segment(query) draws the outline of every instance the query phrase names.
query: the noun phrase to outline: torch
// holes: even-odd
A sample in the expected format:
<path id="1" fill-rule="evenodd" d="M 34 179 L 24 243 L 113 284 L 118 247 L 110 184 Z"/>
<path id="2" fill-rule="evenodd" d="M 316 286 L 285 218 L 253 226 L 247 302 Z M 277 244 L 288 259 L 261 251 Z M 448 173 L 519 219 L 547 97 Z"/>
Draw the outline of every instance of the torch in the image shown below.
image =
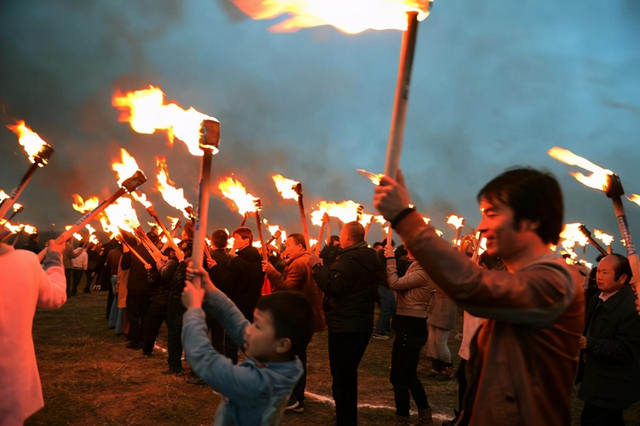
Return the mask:
<path id="1" fill-rule="evenodd" d="M 262 225 L 260 217 L 260 212 L 262 209 L 262 207 L 260 199 L 254 199 L 255 207 L 255 215 L 257 224 L 257 228 L 260 244 L 261 242 L 261 248 L 263 260 L 267 260 L 268 256 L 267 255 L 267 250 L 264 241 L 262 229 Z"/>
<path id="2" fill-rule="evenodd" d="M 115 238 L 122 243 L 127 246 L 127 247 L 140 261 L 144 266 L 146 270 L 150 270 L 152 267 L 132 246 L 127 243 L 125 238 L 120 234 L 118 234 L 120 233 L 116 234 Z"/>
<path id="3" fill-rule="evenodd" d="M 135 191 L 139 186 L 146 182 L 147 178 L 141 170 L 137 170 L 134 174 L 122 182 L 121 187 L 114 193 L 96 207 L 96 208 L 82 216 L 72 227 L 61 234 L 61 235 L 55 239 L 58 244 L 62 243 L 69 239 L 73 234 L 77 232 L 106 209 L 110 205 L 126 193 Z M 39 259 L 42 261 L 46 252 L 46 248 L 39 253 Z"/>
<path id="4" fill-rule="evenodd" d="M 557 147 L 553 147 L 547 152 L 551 157 L 566 164 L 580 167 L 591 172 L 590 176 L 586 176 L 579 172 L 573 172 L 571 173 L 574 178 L 589 187 L 600 190 L 605 192 L 606 196 L 611 199 L 619 228 L 627 250 L 627 255 L 631 268 L 634 279 L 637 293 L 638 286 L 640 286 L 640 262 L 632 241 L 625 210 L 622 202 L 622 198 L 624 191 L 619 176 L 612 171 L 601 167 L 565 149 Z"/>
<path id="5" fill-rule="evenodd" d="M 447 217 L 447 224 L 452 226 L 456 230 L 455 238 L 453 242 L 455 247 L 460 247 L 459 241 L 460 243 L 460 238 L 461 232 L 464 226 L 465 219 L 462 217 L 452 214 Z"/>
<path id="6" fill-rule="evenodd" d="M 612 244 L 614 240 L 613 236 L 607 234 L 601 230 L 597 229 L 594 229 L 593 233 L 595 238 L 596 238 L 603 242 L 604 244 L 607 248 L 607 252 L 608 254 L 612 254 L 613 252 L 612 248 Z"/>
<path id="7" fill-rule="evenodd" d="M 13 212 L 11 216 L 10 216 L 8 220 L 9 222 L 18 214 L 24 210 L 24 206 L 23 205 L 18 203 L 14 203 L 13 206 Z"/>
<path id="8" fill-rule="evenodd" d="M 163 234 L 167 239 L 169 246 L 173 248 L 176 254 L 178 261 L 181 262 L 184 260 L 184 254 L 182 250 L 177 246 L 172 237 L 169 231 L 165 226 L 159 217 L 152 203 L 148 201 L 145 193 L 138 194 L 136 191 L 131 194 L 134 199 L 142 204 L 145 208 L 147 212 L 155 221 L 158 226 L 161 230 Z"/>
<path id="9" fill-rule="evenodd" d="M 318 243 L 316 246 L 316 251 L 320 251 L 323 240 L 325 228 L 326 226 L 328 230 L 329 222 L 329 217 L 326 211 L 323 215 L 322 219 L 322 223 L 320 227 L 320 231 L 318 239 Z M 330 231 L 329 229 L 328 235 L 330 238 Z"/>
<path id="10" fill-rule="evenodd" d="M 20 182 L 18 187 L 13 190 L 8 198 L 2 201 L 0 205 L 0 219 L 4 218 L 13 205 L 25 188 L 38 168 L 43 167 L 47 164 L 54 151 L 52 147 L 44 141 L 34 132 L 28 127 L 24 121 L 19 121 L 15 126 L 6 126 L 18 135 L 20 143 L 29 157 L 29 161 L 32 163 Z"/>
<path id="11" fill-rule="evenodd" d="M 579 231 L 589 240 L 589 244 L 590 244 L 600 252 L 600 254 L 605 255 L 605 257 L 608 253 L 592 236 L 591 232 L 586 227 L 583 223 L 579 227 Z M 584 247 L 585 247 L 586 250 L 586 244 Z"/>
<path id="12" fill-rule="evenodd" d="M 296 200 L 298 204 L 301 223 L 307 249 L 310 250 L 309 242 L 310 236 L 307 221 L 303 200 L 303 194 L 301 182 L 285 178 L 281 175 L 277 174 L 272 176 L 272 178 L 278 191 L 284 200 L 289 199 Z"/>
<path id="13" fill-rule="evenodd" d="M 199 187 L 199 194 L 197 207 L 193 243 L 192 260 L 195 268 L 201 268 L 203 265 L 203 257 L 206 247 L 206 243 L 205 239 L 206 235 L 209 204 L 210 185 L 212 158 L 214 154 L 218 152 L 218 146 L 220 138 L 220 123 L 214 119 L 207 119 L 202 121 L 200 132 L 200 147 L 204 155 L 202 157 Z M 197 286 L 200 286 L 200 278 L 198 275 L 193 283 Z"/>

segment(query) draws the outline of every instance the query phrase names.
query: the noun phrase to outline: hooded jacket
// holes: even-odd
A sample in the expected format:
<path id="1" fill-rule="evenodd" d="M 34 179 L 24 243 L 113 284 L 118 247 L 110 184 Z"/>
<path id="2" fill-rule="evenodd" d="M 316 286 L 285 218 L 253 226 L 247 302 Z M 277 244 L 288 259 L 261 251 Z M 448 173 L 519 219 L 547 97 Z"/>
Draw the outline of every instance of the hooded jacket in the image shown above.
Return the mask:
<path id="1" fill-rule="evenodd" d="M 386 275 L 383 267 L 379 261 L 375 250 L 368 247 L 364 241 L 340 250 L 335 261 L 329 268 L 319 264 L 314 266 L 312 270 L 314 279 L 325 295 L 325 302 L 326 322 L 330 332 L 371 332 L 373 328 L 374 305 L 378 294 L 378 285 L 386 285 Z"/>

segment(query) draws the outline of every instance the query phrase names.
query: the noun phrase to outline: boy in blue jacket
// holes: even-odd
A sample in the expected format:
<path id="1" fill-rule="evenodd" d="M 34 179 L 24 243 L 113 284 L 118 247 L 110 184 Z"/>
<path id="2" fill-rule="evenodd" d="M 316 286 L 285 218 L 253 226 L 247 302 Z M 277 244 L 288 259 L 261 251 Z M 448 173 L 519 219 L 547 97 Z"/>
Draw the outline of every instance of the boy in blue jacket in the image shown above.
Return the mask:
<path id="1" fill-rule="evenodd" d="M 223 396 L 214 419 L 214 425 L 272 425 L 279 424 L 290 394 L 303 372 L 301 361 L 293 355 L 298 347 L 306 347 L 311 339 L 314 325 L 312 308 L 301 294 L 292 292 L 278 292 L 260 298 L 254 312 L 254 322 L 250 323 L 232 302 L 219 290 L 215 287 L 204 269 L 193 269 L 190 264 L 187 270 L 187 279 L 182 299 L 187 310 L 183 318 L 182 339 L 188 363 L 200 378 Z M 204 310 L 220 323 L 227 333 L 245 352 L 247 360 L 235 366 L 231 360 L 220 354 L 212 347 L 208 337 Z M 200 276 L 204 288 L 196 288 L 191 281 L 196 275 Z"/>

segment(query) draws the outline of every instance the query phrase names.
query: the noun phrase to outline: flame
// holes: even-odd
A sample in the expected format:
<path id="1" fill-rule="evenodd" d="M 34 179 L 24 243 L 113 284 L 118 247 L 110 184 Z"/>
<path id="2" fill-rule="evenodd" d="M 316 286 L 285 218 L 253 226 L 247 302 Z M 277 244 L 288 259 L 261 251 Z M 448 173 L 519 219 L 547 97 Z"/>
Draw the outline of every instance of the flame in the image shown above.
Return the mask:
<path id="1" fill-rule="evenodd" d="M 190 153 L 195 156 L 203 156 L 203 151 L 199 148 L 201 123 L 205 120 L 218 120 L 199 112 L 192 107 L 186 110 L 175 103 L 165 103 L 165 95 L 161 89 L 150 85 L 149 88 L 125 93 L 116 92 L 112 99 L 112 105 L 122 111 L 119 120 L 123 122 L 129 122 L 135 132 L 143 134 L 152 134 L 159 130 L 166 130 L 171 144 L 175 137 L 185 143 Z M 213 155 L 218 152 L 217 148 L 213 148 Z"/>
<path id="2" fill-rule="evenodd" d="M 98 197 L 94 196 L 90 197 L 86 201 L 78 194 L 72 194 L 74 201 L 72 205 L 75 210 L 84 214 L 95 209 L 100 203 Z"/>
<path id="3" fill-rule="evenodd" d="M 361 208 L 359 203 L 349 200 L 339 203 L 322 201 L 318 204 L 317 209 L 311 212 L 311 223 L 317 226 L 321 226 L 324 213 L 328 213 L 328 216 L 338 218 L 341 222 L 346 223 L 352 222 L 358 220 L 358 209 Z"/>
<path id="4" fill-rule="evenodd" d="M 357 172 L 362 176 L 368 179 L 375 185 L 380 185 L 381 180 L 384 176 L 384 174 L 375 174 L 363 169 L 357 169 Z"/>
<path id="5" fill-rule="evenodd" d="M 229 237 L 227 241 L 227 245 L 226 248 L 230 250 L 234 248 L 233 247 L 235 239 L 234 237 Z"/>
<path id="6" fill-rule="evenodd" d="M 91 234 L 89 237 L 89 242 L 96 245 L 99 244 L 99 241 L 95 234 Z"/>
<path id="7" fill-rule="evenodd" d="M 110 228 L 110 232 L 116 234 L 114 227 L 116 227 L 133 234 L 134 233 L 134 229 L 140 226 L 136 212 L 132 206 L 132 199 L 127 197 L 121 197 L 106 208 L 104 212 L 108 218 L 109 223 L 111 224 Z"/>
<path id="8" fill-rule="evenodd" d="M 632 194 L 631 197 L 627 197 L 630 201 L 640 205 L 640 195 L 636 194 Z M 2 199 L 2 190 L 0 190 L 0 202 Z"/>
<path id="9" fill-rule="evenodd" d="M 310 248 L 311 247 L 317 246 L 318 242 L 318 240 L 313 238 L 310 238 L 309 241 Z"/>
<path id="10" fill-rule="evenodd" d="M 478 250 L 478 255 L 482 255 L 487 249 L 486 242 L 487 244 L 487 239 L 486 237 L 482 237 L 480 240 Z"/>
<path id="11" fill-rule="evenodd" d="M 18 135 L 20 145 L 22 145 L 31 163 L 35 163 L 40 154 L 44 151 L 45 148 L 50 145 L 40 138 L 38 134 L 32 131 L 26 124 L 24 120 L 20 120 L 14 125 L 9 125 L 6 127 Z M 41 158 L 43 163 L 47 165 L 48 160 L 45 158 Z"/>
<path id="12" fill-rule="evenodd" d="M 165 201 L 171 206 L 181 211 L 186 219 L 190 220 L 191 216 L 189 212 L 192 208 L 192 206 L 186 199 L 184 195 L 184 190 L 181 188 L 176 188 L 174 182 L 169 177 L 168 166 L 167 168 L 166 158 L 160 156 L 156 158 L 156 163 L 159 168 L 157 175 L 158 185 L 158 189 L 161 193 Z"/>
<path id="13" fill-rule="evenodd" d="M 429 225 L 429 224 L 431 221 L 431 219 L 427 217 L 423 217 L 423 220 L 425 224 Z"/>
<path id="14" fill-rule="evenodd" d="M 379 224 L 384 226 L 387 222 L 387 220 L 381 215 L 375 215 L 373 219 L 375 219 L 373 220 Z"/>
<path id="15" fill-rule="evenodd" d="M 246 192 L 246 188 L 238 181 L 229 177 L 219 183 L 218 188 L 221 190 L 223 197 L 232 200 L 236 206 L 240 215 L 243 216 L 247 213 L 256 211 L 256 206 L 255 201 L 259 199 Z"/>
<path id="16" fill-rule="evenodd" d="M 627 244 L 626 245 L 626 240 L 622 239 L 621 238 L 620 242 L 625 248 Z"/>
<path id="17" fill-rule="evenodd" d="M 93 235 L 96 231 L 90 224 L 86 224 L 85 227 L 88 230 L 89 234 L 89 235 Z"/>
<path id="18" fill-rule="evenodd" d="M 121 148 L 121 162 L 114 161 L 112 164 L 112 170 L 114 170 L 117 176 L 118 180 L 118 185 L 121 186 L 124 181 L 134 175 L 139 169 L 138 165 L 134 157 L 133 157 L 123 148 Z"/>
<path id="19" fill-rule="evenodd" d="M 465 219 L 462 217 L 458 216 L 454 214 L 450 214 L 452 215 L 447 216 L 447 224 L 452 225 L 455 229 L 459 229 L 463 227 L 464 225 Z"/>
<path id="20" fill-rule="evenodd" d="M 11 223 L 7 220 L 5 219 L 0 219 L 0 226 L 4 226 L 7 229 L 13 234 L 17 234 L 16 233 L 21 231 L 23 226 L 19 224 L 15 225 Z"/>
<path id="21" fill-rule="evenodd" d="M 370 29 L 377 30 L 393 29 L 398 30 L 406 30 L 407 26 L 406 12 L 417 12 L 419 21 L 426 19 L 429 14 L 429 0 L 423 0 L 267 0 L 231 0 L 239 9 L 253 19 L 260 20 L 273 20 L 285 14 L 286 19 L 271 27 L 269 31 L 278 32 L 294 32 L 301 29 L 325 25 L 331 25 L 348 34 L 356 34 Z"/>
<path id="22" fill-rule="evenodd" d="M 143 205 L 146 209 L 152 207 L 152 203 L 148 201 L 148 200 L 145 193 L 135 191 L 131 193 L 132 198 Z"/>
<path id="23" fill-rule="evenodd" d="M 444 236 L 443 235 L 443 232 L 437 229 L 435 229 L 436 234 L 440 237 Z"/>
<path id="24" fill-rule="evenodd" d="M 613 242 L 614 241 L 614 237 L 605 233 L 601 230 L 597 229 L 594 229 L 594 237 L 598 239 L 603 242 L 606 246 L 610 246 Z"/>
<path id="25" fill-rule="evenodd" d="M 179 220 L 179 218 L 172 217 L 168 216 L 166 216 L 167 220 L 169 221 L 170 225 L 169 230 L 174 229 L 177 224 Z"/>
<path id="26" fill-rule="evenodd" d="M 566 224 L 560 234 L 560 236 L 563 240 L 561 244 L 568 251 L 573 248 L 576 244 L 583 246 L 587 245 L 589 240 L 579 229 L 581 225 L 580 223 L 569 223 L 571 224 Z"/>
<path id="27" fill-rule="evenodd" d="M 369 214 L 365 213 L 361 213 L 359 221 L 360 224 L 364 227 L 368 226 L 368 224 L 372 222 L 374 215 Z"/>
<path id="28" fill-rule="evenodd" d="M 551 157 L 563 163 L 570 165 L 580 167 L 592 173 L 587 176 L 579 172 L 569 172 L 573 177 L 580 182 L 589 187 L 603 191 L 606 191 L 607 187 L 607 175 L 613 175 L 614 173 L 610 170 L 602 168 L 582 157 L 576 155 L 570 151 L 559 147 L 553 147 L 547 152 Z"/>
<path id="29" fill-rule="evenodd" d="M 10 197 L 4 190 L 0 189 L 0 203 L 6 199 L 10 198 Z"/>
<path id="30" fill-rule="evenodd" d="M 263 218 L 263 222 L 267 227 L 271 235 L 274 236 L 276 235 L 277 231 L 281 231 L 280 239 L 283 244 L 285 242 L 287 238 L 287 234 L 285 230 L 284 230 L 278 225 L 269 224 L 267 220 Z M 275 241 L 271 244 L 275 245 Z"/>
<path id="31" fill-rule="evenodd" d="M 554 254 L 557 250 L 558 246 L 553 244 L 549 244 L 549 247 L 550 251 L 554 252 Z"/>
<path id="32" fill-rule="evenodd" d="M 83 239 L 82 235 L 78 233 L 74 233 L 73 236 L 76 240 L 80 241 L 84 240 Z"/>
<path id="33" fill-rule="evenodd" d="M 102 214 L 99 217 L 100 222 L 104 232 L 108 234 L 110 238 L 111 239 L 117 238 L 115 237 L 119 235 L 120 235 L 120 230 L 115 226 L 111 225 L 106 215 Z"/>
<path id="34" fill-rule="evenodd" d="M 12 207 L 14 212 L 17 212 L 23 208 L 23 205 L 19 203 L 14 203 Z"/>
<path id="35" fill-rule="evenodd" d="M 299 182 L 286 178 L 279 174 L 274 174 L 272 178 L 275 184 L 277 190 L 281 195 L 284 200 L 290 199 L 293 200 L 298 201 L 299 197 L 298 193 L 294 190 L 295 186 L 299 184 Z"/>

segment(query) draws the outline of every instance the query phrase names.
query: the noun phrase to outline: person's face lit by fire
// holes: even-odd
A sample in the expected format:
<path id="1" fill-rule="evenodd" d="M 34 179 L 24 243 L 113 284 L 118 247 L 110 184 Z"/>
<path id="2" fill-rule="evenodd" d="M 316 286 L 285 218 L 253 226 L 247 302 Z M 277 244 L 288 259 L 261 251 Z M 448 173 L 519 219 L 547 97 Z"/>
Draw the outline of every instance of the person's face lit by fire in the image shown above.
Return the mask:
<path id="1" fill-rule="evenodd" d="M 288 237 L 285 242 L 285 249 L 282 254 L 284 259 L 292 259 L 296 257 L 300 254 L 306 252 L 302 245 L 298 243 L 294 238 Z"/>
<path id="2" fill-rule="evenodd" d="M 617 258 L 613 256 L 605 256 L 600 262 L 597 269 L 596 280 L 598 288 L 605 294 L 617 292 L 619 290 L 623 287 L 628 278 L 627 274 L 618 274 L 617 269 L 619 265 L 619 262 Z"/>
<path id="3" fill-rule="evenodd" d="M 529 248 L 535 239 L 539 239 L 535 231 L 538 224 L 527 220 L 523 220 L 516 224 L 514 221 L 514 213 L 512 208 L 498 200 L 492 199 L 482 198 L 480 202 L 480 209 L 482 216 L 478 229 L 487 240 L 486 243 L 488 255 L 497 256 L 505 260 L 511 258 L 516 257 Z"/>

